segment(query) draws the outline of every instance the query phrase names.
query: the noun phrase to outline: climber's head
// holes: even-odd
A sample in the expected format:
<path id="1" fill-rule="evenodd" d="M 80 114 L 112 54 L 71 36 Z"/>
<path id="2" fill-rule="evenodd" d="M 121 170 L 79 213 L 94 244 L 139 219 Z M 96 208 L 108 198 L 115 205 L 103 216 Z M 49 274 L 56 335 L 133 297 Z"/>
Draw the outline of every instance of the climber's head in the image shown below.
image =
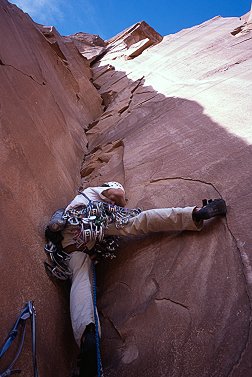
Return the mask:
<path id="1" fill-rule="evenodd" d="M 120 183 L 116 182 L 107 182 L 103 184 L 102 187 L 106 187 L 108 188 L 103 191 L 102 190 L 102 195 L 106 201 L 112 204 L 115 204 L 119 206 L 124 207 L 126 204 L 125 196 L 125 192 L 124 188 Z"/>

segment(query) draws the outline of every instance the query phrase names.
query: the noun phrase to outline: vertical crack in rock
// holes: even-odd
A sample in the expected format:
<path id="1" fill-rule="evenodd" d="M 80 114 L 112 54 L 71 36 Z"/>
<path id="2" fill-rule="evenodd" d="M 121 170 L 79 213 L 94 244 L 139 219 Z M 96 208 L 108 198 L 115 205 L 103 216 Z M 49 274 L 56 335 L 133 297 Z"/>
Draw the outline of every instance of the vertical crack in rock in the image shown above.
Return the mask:
<path id="1" fill-rule="evenodd" d="M 251 331 L 252 311 L 252 306 L 247 275 L 247 271 L 248 269 L 246 265 L 247 262 L 238 244 L 238 242 L 233 233 L 229 225 L 227 218 L 225 220 L 228 231 L 235 245 L 241 263 L 242 269 L 245 285 L 245 289 L 249 304 L 250 315 L 249 320 L 249 324 L 248 326 L 246 340 L 244 345 L 240 352 L 236 362 L 232 366 L 226 376 L 231 377 L 233 373 L 239 366 L 247 349 L 249 343 Z M 222 197 L 221 193 L 219 191 L 212 183 L 204 181 L 204 180 L 188 178 L 184 177 L 168 177 L 166 178 L 159 178 L 151 180 L 150 179 L 150 183 L 154 183 L 163 181 L 180 179 L 182 180 L 195 182 L 199 182 L 204 184 L 209 185 L 214 188 L 218 194 Z"/>
<path id="2" fill-rule="evenodd" d="M 247 262 L 243 253 L 238 244 L 238 242 L 235 237 L 228 223 L 227 218 L 226 221 L 227 228 L 234 242 L 241 262 L 243 275 L 244 277 L 246 290 L 246 294 L 248 298 L 250 311 L 249 323 L 247 331 L 247 335 L 246 340 L 244 346 L 240 352 L 237 362 L 230 368 L 230 370 L 226 376 L 231 377 L 233 373 L 239 366 L 248 347 L 250 338 L 251 331 L 252 311 L 252 306 L 250 294 L 249 290 L 249 286 L 247 276 L 248 268 L 246 264 Z"/>
<path id="3" fill-rule="evenodd" d="M 243 328 L 247 333 L 242 333 L 242 339 L 238 345 L 238 351 L 235 356 L 234 360 L 228 362 L 227 367 L 229 368 L 228 375 L 229 376 L 233 375 L 233 373 L 240 365 L 248 348 L 250 339 L 251 319 L 251 295 L 248 277 L 248 267 L 245 260 L 246 254 L 239 245 L 239 241 L 234 237 L 227 218 L 224 220 L 227 224 L 225 236 L 230 240 L 230 236 L 232 238 L 230 247 L 235 256 L 238 252 L 238 256 L 235 258 L 242 275 L 240 284 L 242 288 L 242 293 L 245 297 L 244 300 L 247 307 L 246 310 L 246 322 Z M 135 92 L 141 84 L 142 78 L 135 82 L 136 86 L 131 91 L 131 87 L 126 87 L 128 92 L 120 103 L 121 107 L 119 110 L 115 110 L 113 109 L 107 112 L 105 110 L 102 116 L 91 124 L 90 129 L 94 126 L 101 120 L 109 118 L 108 122 L 104 122 L 105 127 L 111 120 L 115 129 L 118 123 L 119 125 L 121 120 L 128 117 L 127 110 L 134 107 L 134 98 Z M 165 291 L 163 295 L 159 293 L 159 298 L 157 298 L 157 293 L 160 289 L 157 281 L 149 276 L 155 285 L 153 288 L 152 292 L 148 292 L 147 297 L 143 299 L 145 301 L 135 308 L 137 309 L 131 314 L 134 316 L 144 311 L 153 302 L 160 303 L 166 301 L 175 305 L 190 315 L 191 315 L 189 307 L 178 301 L 165 296 Z M 111 97 L 112 101 L 107 104 L 113 103 L 115 92 L 112 92 L 113 86 L 128 76 L 126 75 L 117 79 L 114 72 L 110 77 L 103 77 L 105 83 L 100 86 L 94 83 L 98 87 L 100 93 L 104 93 L 104 99 L 106 95 Z M 212 188 L 216 194 L 222 197 L 221 193 L 213 183 L 204 181 L 203 179 L 195 179 L 187 177 L 170 177 L 168 178 L 156 178 L 149 180 L 148 184 L 153 184 L 164 181 L 173 180 L 181 180 L 200 183 L 208 186 Z M 205 91 L 230 79 L 230 75 L 228 78 L 214 80 L 213 85 L 211 82 L 208 88 L 205 89 L 201 87 L 199 89 L 191 98 L 195 97 Z M 106 318 L 122 341 L 126 343 L 127 338 L 124 339 L 112 320 L 108 317 L 103 317 Z M 241 63 L 236 61 L 236 63 L 224 66 L 218 69 L 216 72 L 223 72 L 228 70 L 235 65 Z M 177 109 L 188 100 L 184 99 L 174 105 L 172 109 Z M 154 98 L 158 95 L 156 94 L 150 98 L 138 103 L 135 107 L 138 107 Z M 99 135 L 102 134 L 102 125 L 97 127 L 98 142 L 99 144 Z M 122 159 L 124 179 L 125 181 L 124 152 L 124 148 L 123 150 Z M 109 71 L 105 70 L 103 72 L 99 72 L 96 78 L 97 79 Z M 209 21 L 210 24 L 214 22 L 220 17 L 217 17 Z M 249 38 L 234 44 L 233 46 L 249 40 Z M 177 38 L 182 38 L 185 34 L 193 32 L 190 30 Z M 198 28 L 204 28 L 208 23 L 204 23 L 204 25 L 199 25 Z M 125 82 L 121 82 L 117 87 L 122 87 Z M 121 50 L 114 47 L 114 53 Z M 104 162 L 102 158 L 98 158 L 98 162 Z M 119 283 L 126 286 L 129 288 L 126 283 L 121 282 Z M 249 318 L 247 316 L 247 309 L 250 313 Z M 118 116 L 123 115 L 121 119 L 118 120 Z M 151 178 L 158 174 L 156 171 Z M 117 111 L 117 118 L 113 117 Z M 246 301 L 246 296 L 247 294 L 248 304 Z M 94 60 L 98 62 L 98 57 Z M 116 81 L 113 83 L 113 77 Z M 118 89 L 119 94 L 121 89 Z M 102 149 L 103 144 L 100 144 Z"/>
<path id="4" fill-rule="evenodd" d="M 127 105 L 121 109 L 119 111 L 120 115 L 121 114 L 127 110 L 129 108 L 133 98 L 134 94 L 134 93 L 142 83 L 142 82 L 144 78 L 144 76 L 141 77 L 141 78 L 137 80 L 137 85 L 132 89 L 131 94 L 129 98 L 129 100 L 128 105 Z"/>
<path id="5" fill-rule="evenodd" d="M 124 159 L 125 155 L 125 147 L 123 139 L 122 141 L 123 147 L 122 158 L 121 156 L 122 161 L 122 165 L 123 181 L 125 186 L 126 180 L 126 175 L 125 162 L 124 164 L 125 158 Z M 127 197 L 126 199 L 128 200 Z"/>
<path id="6" fill-rule="evenodd" d="M 97 146 L 90 152 L 84 155 L 83 161 L 81 167 L 81 171 L 80 173 L 82 178 L 85 178 L 86 181 L 92 181 L 94 185 L 94 180 L 101 175 L 101 169 L 104 169 L 105 166 L 107 166 L 107 171 L 113 168 L 115 161 L 115 157 L 117 161 L 117 168 L 119 168 L 118 162 L 121 161 L 121 166 L 123 162 L 122 158 L 124 151 L 124 145 L 121 139 L 114 142 Z"/>

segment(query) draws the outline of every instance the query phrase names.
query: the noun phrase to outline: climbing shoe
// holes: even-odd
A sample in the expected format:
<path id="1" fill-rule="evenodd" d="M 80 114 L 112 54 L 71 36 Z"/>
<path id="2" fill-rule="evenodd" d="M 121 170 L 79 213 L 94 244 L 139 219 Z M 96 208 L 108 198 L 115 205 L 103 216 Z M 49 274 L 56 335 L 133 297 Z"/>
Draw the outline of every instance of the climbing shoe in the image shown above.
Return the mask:
<path id="1" fill-rule="evenodd" d="M 218 216 L 225 216 L 227 211 L 225 200 L 221 199 L 217 199 L 211 200 L 213 199 L 208 200 L 204 199 L 203 202 L 203 206 L 201 209 L 193 211 L 193 219 L 197 221 L 210 219 L 211 218 Z"/>
<path id="2" fill-rule="evenodd" d="M 95 377 L 97 374 L 97 367 L 96 344 L 95 324 L 91 323 L 87 325 L 82 337 L 79 358 L 78 356 L 79 372 L 79 377 Z"/>

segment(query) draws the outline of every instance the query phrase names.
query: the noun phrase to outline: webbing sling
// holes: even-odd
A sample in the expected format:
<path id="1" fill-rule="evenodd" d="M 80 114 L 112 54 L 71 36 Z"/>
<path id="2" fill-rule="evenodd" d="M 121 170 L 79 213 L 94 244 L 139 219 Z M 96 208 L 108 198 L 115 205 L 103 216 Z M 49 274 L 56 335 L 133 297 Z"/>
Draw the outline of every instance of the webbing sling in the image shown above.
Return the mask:
<path id="1" fill-rule="evenodd" d="M 83 192 L 79 190 L 78 191 L 79 194 L 84 196 L 88 201 L 90 204 L 92 202 L 87 195 Z"/>
<path id="2" fill-rule="evenodd" d="M 19 346 L 16 354 L 14 358 L 5 371 L 0 373 L 0 377 L 6 377 L 17 373 L 21 373 L 21 369 L 13 369 L 14 365 L 16 362 L 22 350 L 24 342 L 25 337 L 26 325 L 26 320 L 29 319 L 31 320 L 32 345 L 32 358 L 34 374 L 34 377 L 38 377 L 37 361 L 36 354 L 36 323 L 35 318 L 36 314 L 35 312 L 35 308 L 32 301 L 28 301 L 22 310 L 21 314 L 20 314 L 10 332 L 4 344 L 0 349 L 0 359 L 4 355 L 11 345 L 17 336 L 19 328 L 21 328 L 21 337 Z"/>

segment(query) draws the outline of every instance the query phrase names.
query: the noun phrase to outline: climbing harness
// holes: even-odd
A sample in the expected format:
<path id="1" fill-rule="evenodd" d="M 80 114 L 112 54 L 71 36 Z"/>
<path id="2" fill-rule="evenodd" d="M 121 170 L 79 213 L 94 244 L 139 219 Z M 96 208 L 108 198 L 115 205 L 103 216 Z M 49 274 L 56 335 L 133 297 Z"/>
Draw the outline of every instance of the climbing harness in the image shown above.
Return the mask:
<path id="1" fill-rule="evenodd" d="M 95 262 L 104 259 L 114 259 L 119 248 L 119 237 L 115 236 L 105 236 L 105 230 L 109 225 L 113 223 L 117 229 L 123 228 L 128 223 L 131 218 L 139 215 L 142 209 L 130 209 L 100 201 L 92 201 L 84 193 L 79 191 L 79 194 L 83 195 L 87 201 L 87 204 L 72 208 L 66 211 L 62 209 L 56 211 L 53 215 L 46 229 L 45 234 L 48 242 L 45 246 L 45 251 L 49 258 L 50 263 L 44 262 L 47 271 L 55 277 L 61 280 L 66 280 L 71 277 L 71 271 L 68 265 L 68 262 L 71 256 L 63 251 L 61 243 L 63 237 L 61 233 L 65 226 L 69 225 L 74 234 L 73 239 L 77 248 L 90 255 L 92 259 L 93 285 L 93 299 L 95 326 L 96 352 L 97 356 L 97 377 L 104 377 L 101 359 L 98 316 L 96 305 L 96 283 Z M 94 246 L 90 249 L 86 246 L 93 242 Z"/>
<path id="2" fill-rule="evenodd" d="M 49 257 L 50 263 L 44 262 L 46 270 L 55 277 L 61 280 L 66 280 L 72 276 L 67 263 L 70 258 L 62 249 L 61 242 L 63 238 L 60 231 L 52 231 L 68 224 L 73 227 L 74 235 L 74 241 L 77 248 L 88 254 L 94 259 L 99 261 L 103 259 L 111 259 L 115 258 L 119 247 L 119 237 L 115 236 L 110 236 L 104 237 L 104 233 L 109 224 L 114 223 L 116 228 L 122 228 L 129 222 L 130 218 L 137 216 L 141 212 L 141 208 L 130 209 L 100 201 L 91 201 L 83 192 L 79 191 L 79 194 L 83 195 L 88 201 L 87 205 L 82 205 L 64 212 L 61 208 L 54 213 L 46 230 L 46 237 L 49 241 L 45 246 L 45 251 Z M 90 250 L 86 245 L 93 241 L 95 244 Z M 59 227 L 53 225 L 55 220 Z"/>
<path id="3" fill-rule="evenodd" d="M 74 238 L 77 248 L 84 246 L 89 242 L 94 241 L 101 242 L 104 238 L 104 231 L 108 226 L 109 224 L 114 223 L 117 229 L 122 228 L 129 222 L 130 218 L 137 216 L 141 211 L 141 209 L 130 209 L 100 201 L 92 201 L 82 192 L 78 192 L 88 200 L 88 204 L 77 208 L 72 208 L 65 212 L 63 217 L 70 225 L 77 226 L 76 233 Z M 89 253 L 87 249 L 85 252 Z M 113 253 L 112 258 L 115 256 Z"/>
<path id="4" fill-rule="evenodd" d="M 95 262 L 92 263 L 93 281 L 93 306 L 94 310 L 95 326 L 96 349 L 97 361 L 97 377 L 104 377 L 103 369 L 102 365 L 100 349 L 100 342 L 98 326 L 99 328 L 98 319 L 96 304 L 97 300 L 96 291 L 96 279 Z"/>
<path id="5" fill-rule="evenodd" d="M 34 374 L 33 373 L 34 377 L 38 377 L 38 373 L 36 353 L 36 323 L 35 319 L 36 315 L 35 308 L 32 301 L 28 301 L 25 305 L 10 332 L 4 344 L 0 349 L 0 359 L 4 355 L 11 345 L 17 336 L 19 328 L 21 328 L 21 337 L 19 346 L 16 354 L 13 360 L 4 372 L 0 373 L 0 377 L 6 377 L 17 373 L 21 373 L 21 369 L 13 369 L 14 365 L 16 362 L 22 350 L 24 342 L 25 337 L 26 325 L 26 320 L 29 319 L 31 320 L 32 345 L 32 358 Z"/>

